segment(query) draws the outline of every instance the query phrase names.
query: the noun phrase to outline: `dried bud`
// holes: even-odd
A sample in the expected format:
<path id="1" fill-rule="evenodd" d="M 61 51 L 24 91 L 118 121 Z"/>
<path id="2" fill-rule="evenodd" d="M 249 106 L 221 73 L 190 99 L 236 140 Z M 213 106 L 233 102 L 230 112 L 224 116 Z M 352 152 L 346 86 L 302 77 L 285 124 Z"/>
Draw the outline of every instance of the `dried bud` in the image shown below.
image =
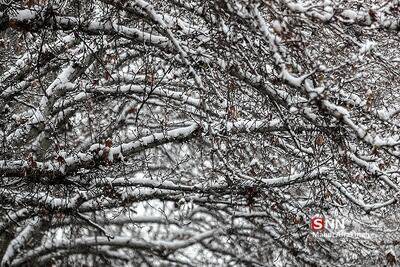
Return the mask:
<path id="1" fill-rule="evenodd" d="M 105 142 L 105 146 L 109 148 L 113 147 L 112 146 L 112 139 L 111 138 L 107 138 L 107 140 Z"/>

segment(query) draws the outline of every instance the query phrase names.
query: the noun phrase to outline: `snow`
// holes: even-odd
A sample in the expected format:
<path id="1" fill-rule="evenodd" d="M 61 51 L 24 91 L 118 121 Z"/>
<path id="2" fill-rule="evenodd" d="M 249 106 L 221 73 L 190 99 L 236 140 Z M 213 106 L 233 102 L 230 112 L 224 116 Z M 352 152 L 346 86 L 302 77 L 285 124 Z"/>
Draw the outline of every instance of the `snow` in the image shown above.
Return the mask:
<path id="1" fill-rule="evenodd" d="M 332 5 L 332 1 L 330 0 L 324 0 L 324 5 L 325 7 L 330 6 Z"/>
<path id="2" fill-rule="evenodd" d="M 383 138 L 378 135 L 376 135 L 374 141 L 374 145 L 379 147 L 384 146 L 395 146 L 400 144 L 399 140 L 395 138 L 396 137 L 398 137 L 398 134 L 397 136 L 393 137 Z"/>
<path id="3" fill-rule="evenodd" d="M 143 137 L 136 141 L 133 141 L 129 143 L 125 143 L 120 145 L 116 147 L 111 148 L 110 153 L 116 155 L 123 154 L 127 154 L 131 153 L 137 149 L 140 149 L 141 147 L 145 147 L 153 143 L 162 142 L 167 142 L 177 138 L 183 138 L 187 137 L 192 134 L 196 130 L 199 128 L 198 124 L 194 123 L 192 125 L 168 131 L 165 133 L 155 133 L 151 135 Z M 101 148 L 105 146 L 97 144 L 93 144 L 90 149 L 92 151 L 98 148 Z"/>
<path id="4" fill-rule="evenodd" d="M 280 22 L 278 20 L 274 20 L 272 23 L 272 27 L 276 33 L 279 33 L 283 31 L 283 29 Z"/>
<path id="5" fill-rule="evenodd" d="M 347 9 L 349 10 L 344 10 L 341 14 L 342 16 L 352 20 L 355 20 L 357 17 L 357 12 Z"/>
<path id="6" fill-rule="evenodd" d="M 326 100 L 322 100 L 322 102 L 327 109 L 331 111 L 336 115 L 334 116 L 341 117 L 348 117 L 350 115 L 349 111 L 345 108 L 341 106 L 336 105 Z"/>
<path id="7" fill-rule="evenodd" d="M 364 44 L 362 44 L 359 50 L 359 54 L 361 55 L 365 55 L 370 54 L 373 49 L 375 48 L 376 44 L 375 42 L 367 40 Z"/>
<path id="8" fill-rule="evenodd" d="M 256 131 L 260 129 L 265 129 L 272 128 L 272 127 L 280 125 L 280 121 L 278 119 L 270 120 L 245 120 L 241 119 L 235 122 L 227 122 L 226 125 L 226 130 L 229 132 L 251 132 Z M 215 127 L 213 124 L 213 128 Z"/>
<path id="9" fill-rule="evenodd" d="M 198 125 L 195 123 L 193 123 L 193 124 L 187 127 L 176 129 L 172 130 L 167 132 L 167 136 L 175 138 L 180 137 L 184 137 L 188 136 L 193 133 L 197 128 L 198 130 Z"/>
<path id="10" fill-rule="evenodd" d="M 314 121 L 318 118 L 316 114 L 314 113 L 316 112 L 313 112 L 312 108 L 308 107 L 307 107 L 303 108 L 304 115 L 305 114 L 306 114 L 308 118 L 309 118 Z"/>
<path id="11" fill-rule="evenodd" d="M 291 85 L 296 87 L 300 87 L 305 79 L 309 76 L 309 74 L 303 75 L 299 77 L 296 77 L 289 73 L 285 67 L 283 65 L 281 72 L 281 77 Z"/>
<path id="12" fill-rule="evenodd" d="M 35 124 L 41 122 L 45 121 L 44 120 L 44 119 L 43 115 L 41 111 L 37 110 L 32 117 L 33 119 L 32 118 L 31 123 Z"/>
<path id="13" fill-rule="evenodd" d="M 374 33 L 393 27 L 389 7 L 375 8 L 378 17 L 373 27 L 368 25 L 368 5 L 363 4 L 359 11 L 344 10 L 333 1 L 284 1 L 273 3 L 248 5 L 241 1 L 224 1 L 223 8 L 233 13 L 216 17 L 217 12 L 189 1 L 179 1 L 181 6 L 176 9 L 161 5 L 156 1 L 127 1 L 122 8 L 142 15 L 146 25 L 142 27 L 125 11 L 111 15 L 97 5 L 92 18 L 84 23 L 78 18 L 55 15 L 59 28 L 42 48 L 52 54 L 50 74 L 30 70 L 38 61 L 39 34 L 28 34 L 23 41 L 35 48 L 18 58 L 6 58 L 7 68 L 0 79 L 2 94 L 11 111 L 0 118 L 4 125 L 0 132 L 6 151 L 0 161 L 0 171 L 7 188 L 0 189 L 0 199 L 16 202 L 5 207 L 6 215 L 1 218 L 0 233 L 14 228 L 14 239 L 8 246 L 4 258 L 13 259 L 13 265 L 24 265 L 31 259 L 50 260 L 71 248 L 94 247 L 104 256 L 124 257 L 134 263 L 136 252 L 157 249 L 153 254 L 166 252 L 166 257 L 157 257 L 161 265 L 169 266 L 168 259 L 199 266 L 198 256 L 206 264 L 209 252 L 200 245 L 218 248 L 238 232 L 257 241 L 269 238 L 279 241 L 272 257 L 279 257 L 275 265 L 285 266 L 287 256 L 284 248 L 302 252 L 296 258 L 304 263 L 329 265 L 320 254 L 309 251 L 301 237 L 309 230 L 300 231 L 314 211 L 315 203 L 325 197 L 329 213 L 333 209 L 355 216 L 354 207 L 378 215 L 389 210 L 398 199 L 399 113 L 397 89 L 389 79 L 397 70 L 396 46 L 388 42 L 388 51 L 362 58 L 378 49 L 378 41 Z M 43 228 L 42 242 L 29 244 L 26 249 L 20 245 L 32 219 L 51 212 L 50 229 Z M 243 256 L 239 245 L 236 255 L 218 257 L 221 266 L 228 262 L 259 266 L 269 265 L 268 257 Z M 353 26 L 364 27 L 370 34 L 355 40 L 347 29 Z M 91 62 L 96 62 L 77 78 L 73 63 Z M 298 226 L 286 223 L 281 211 L 304 220 Z M 227 118 L 226 109 L 232 105 L 240 112 L 240 118 Z M 282 228 L 294 233 L 294 243 L 281 238 Z M 156 74 L 155 83 L 149 87 L 147 66 Z M 251 222 L 267 220 L 273 222 L 258 229 Z M 69 241 L 67 232 L 79 229 L 79 236 Z M 371 95 L 375 98 L 373 107 L 367 111 L 366 102 Z M 348 40 L 352 42 L 351 50 L 341 49 Z M 114 0 L 103 4 L 121 8 Z M 42 76 L 42 89 L 34 80 Z M 323 79 L 312 73 L 323 71 Z M 103 77 L 105 67 L 111 74 Z M 229 84 L 232 79 L 235 85 L 232 91 Z M 104 141 L 110 136 L 114 144 Z M 42 72 L 50 70 L 43 64 Z M 96 229 L 107 236 L 95 234 Z M 57 190 L 65 185 L 69 190 Z M 18 207 L 27 207 L 23 213 Z M 174 17 L 186 9 L 182 16 Z M 81 259 L 74 255 L 70 260 Z"/>
<path id="14" fill-rule="evenodd" d="M 292 105 L 289 109 L 289 112 L 292 114 L 294 114 L 298 112 L 298 108 L 297 108 L 293 106 Z"/>
<path id="15" fill-rule="evenodd" d="M 305 85 L 304 83 L 307 92 L 309 93 L 310 99 L 311 99 L 322 96 L 322 94 L 325 90 L 325 87 L 314 87 L 311 80 L 307 79 L 306 78 Z"/>
<path id="16" fill-rule="evenodd" d="M 400 112 L 400 108 L 385 108 L 377 111 L 378 116 L 383 120 L 386 121 L 388 120 L 397 114 L 399 114 Z"/>
<path id="17" fill-rule="evenodd" d="M 378 110 L 377 115 L 378 113 L 378 115 L 382 120 L 387 121 L 390 117 L 390 115 L 388 111 L 386 110 L 385 110 L 381 109 L 383 110 Z"/>
<path id="18" fill-rule="evenodd" d="M 32 10 L 24 9 L 26 10 L 18 10 L 16 14 L 14 15 L 16 20 L 21 21 L 28 21 L 33 19 L 37 16 L 37 12 L 36 12 Z"/>
<path id="19" fill-rule="evenodd" d="M 35 218 L 34 219 L 28 220 L 27 226 L 23 228 L 23 229 L 9 244 L 2 258 L 1 262 L 1 266 L 9 266 L 14 257 L 24 248 L 26 244 L 38 228 L 41 226 L 42 222 L 39 218 Z"/>
<path id="20" fill-rule="evenodd" d="M 296 2 L 291 2 L 287 3 L 287 6 L 293 11 L 303 13 L 307 12 L 309 8 L 306 3 L 305 3 L 302 1 L 298 1 L 295 3 Z"/>
<path id="21" fill-rule="evenodd" d="M 329 169 L 327 168 L 321 168 L 308 173 L 309 172 L 297 173 L 292 175 L 269 179 L 262 179 L 263 183 L 267 185 L 268 185 L 289 184 L 303 179 L 311 179 L 319 175 L 322 175 L 328 173 Z"/>

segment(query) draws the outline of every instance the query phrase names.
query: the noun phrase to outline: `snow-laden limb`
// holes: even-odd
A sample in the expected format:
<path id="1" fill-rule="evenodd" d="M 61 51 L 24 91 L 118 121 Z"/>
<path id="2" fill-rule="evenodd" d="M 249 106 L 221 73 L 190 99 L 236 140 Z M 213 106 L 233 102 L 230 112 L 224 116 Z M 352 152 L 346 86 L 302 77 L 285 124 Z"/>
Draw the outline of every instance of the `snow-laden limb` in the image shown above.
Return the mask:
<path id="1" fill-rule="evenodd" d="M 370 212 L 396 203 L 398 202 L 398 198 L 392 198 L 386 201 L 378 203 L 368 204 L 365 203 L 364 200 L 360 199 L 357 198 L 346 189 L 343 185 L 336 181 L 332 180 L 329 182 L 334 185 L 347 199 L 361 208 L 366 212 Z"/>
<path id="2" fill-rule="evenodd" d="M 392 11 L 396 9 L 396 1 L 389 1 L 385 4 L 380 6 L 375 3 L 360 5 L 357 10 L 349 8 L 340 8 L 340 6 L 334 7 L 335 1 L 325 0 L 323 5 L 319 5 L 309 2 L 300 2 L 289 0 L 283 1 L 292 12 L 302 13 L 314 19 L 317 19 L 325 23 L 334 23 L 335 19 L 350 24 L 357 24 L 361 26 L 372 27 L 375 23 L 378 28 L 397 31 L 400 25 L 399 21 L 395 18 L 396 14 Z"/>
<path id="3" fill-rule="evenodd" d="M 283 80 L 284 80 L 289 84 L 296 87 L 301 87 L 302 84 L 305 80 L 307 78 L 313 74 L 313 72 L 309 74 L 305 74 L 299 77 L 295 77 L 295 76 L 288 72 L 285 66 L 282 66 L 281 76 Z"/>
<path id="4" fill-rule="evenodd" d="M 281 71 L 280 75 L 282 79 L 292 86 L 299 87 L 301 86 L 305 79 L 312 75 L 314 72 L 297 77 L 296 77 L 288 71 L 285 65 L 286 64 L 284 54 L 286 49 L 281 43 L 281 39 L 274 34 L 269 30 L 267 25 L 264 19 L 257 8 L 254 8 L 254 14 L 256 18 L 259 25 L 260 30 L 263 34 L 266 39 L 268 40 L 271 51 L 275 60 L 275 64 L 280 67 Z"/>
<path id="5" fill-rule="evenodd" d="M 370 54 L 372 50 L 373 50 L 376 45 L 376 43 L 372 41 L 367 40 L 365 43 L 363 43 L 359 50 L 359 54 L 362 55 L 366 55 Z"/>
<path id="6" fill-rule="evenodd" d="M 0 224 L 0 232 L 3 232 L 12 225 L 14 224 L 18 224 L 19 222 L 31 217 L 31 213 L 32 214 L 30 210 L 26 208 L 22 208 L 15 212 L 9 213 L 7 217 L 4 219 L 2 219 L 2 221 Z"/>
<path id="7" fill-rule="evenodd" d="M 164 181 L 134 177 L 123 177 L 113 178 L 107 177 L 99 182 L 97 185 L 111 185 L 114 187 L 124 187 L 131 186 L 140 187 L 157 188 L 161 189 L 188 192 L 199 192 L 199 193 L 211 191 L 216 191 L 214 192 L 221 191 L 228 188 L 224 185 L 217 185 L 201 184 L 201 183 L 188 186 L 180 185 L 175 183 L 171 181 Z"/>
<path id="8" fill-rule="evenodd" d="M 77 29 L 89 34 L 98 34 L 119 35 L 125 38 L 154 45 L 164 49 L 171 49 L 173 46 L 171 42 L 166 37 L 154 35 L 138 29 L 128 27 L 112 22 L 104 22 L 96 20 L 87 21 L 86 23 L 79 20 L 79 18 L 68 16 L 54 16 L 53 19 L 46 21 L 40 10 L 30 9 L 23 9 L 21 10 L 16 10 L 16 13 L 8 18 L 8 25 L 16 25 L 16 29 L 22 29 L 35 31 L 37 28 L 44 27 L 59 27 L 65 30 L 70 30 Z M 29 19 L 27 15 L 27 14 L 29 14 Z"/>
<path id="9" fill-rule="evenodd" d="M 59 96 L 75 86 L 73 83 L 94 61 L 94 53 L 85 58 L 82 65 L 72 62 L 63 68 L 61 72 L 46 90 L 44 95 L 41 99 L 38 108 L 32 111 L 32 115 L 24 125 L 6 137 L 6 141 L 11 145 L 15 144 L 20 145 L 21 140 L 31 139 L 37 136 L 41 129 L 43 129 L 47 117 L 51 111 L 55 101 Z"/>
<path id="10" fill-rule="evenodd" d="M 0 168 L 2 171 L 3 169 L 5 173 L 16 173 L 23 170 L 24 167 L 28 167 L 28 165 L 26 161 L 20 160 L 11 160 L 13 161 L 5 160 L 0 160 Z"/>
<path id="11" fill-rule="evenodd" d="M 285 92 L 278 89 L 275 89 L 271 86 L 264 83 L 261 76 L 255 76 L 248 73 L 244 73 L 242 72 L 234 66 L 230 70 L 230 74 L 234 76 L 253 87 L 262 94 L 267 96 L 273 103 L 277 103 L 283 106 L 289 110 L 300 102 L 306 101 L 303 97 L 293 97 Z M 296 144 L 296 150 L 300 151 L 300 153 L 312 153 L 312 150 L 303 146 L 298 142 L 292 129 L 288 125 L 284 125 L 284 129 L 288 130 Z M 303 107 L 302 109 L 297 112 L 301 113 L 305 117 L 312 121 L 316 121 L 315 115 L 308 111 L 307 107 Z M 280 116 L 283 121 L 282 115 L 280 111 Z"/>
<path id="12" fill-rule="evenodd" d="M 380 110 L 379 111 L 378 109 L 377 114 L 382 120 L 387 121 L 388 121 L 393 117 L 399 114 L 400 112 L 400 108 L 385 108 Z"/>
<path id="13" fill-rule="evenodd" d="M 9 99 L 16 95 L 22 94 L 24 89 L 25 89 L 32 84 L 27 81 L 23 81 L 16 85 L 10 85 L 12 79 L 15 79 L 22 76 L 27 74 L 31 74 L 30 71 L 32 71 L 32 66 L 39 58 L 39 53 L 33 53 L 29 52 L 20 57 L 14 65 L 6 72 L 0 77 L 0 88 L 3 90 L 0 94 L 0 99 Z M 76 43 L 76 38 L 72 33 L 63 37 L 50 46 L 49 44 L 44 44 L 42 47 L 42 53 L 46 55 L 46 57 L 41 57 L 42 64 L 50 61 L 55 57 L 57 53 L 61 53 L 67 48 L 69 48 Z M 45 74 L 44 70 L 41 74 Z"/>
<path id="14" fill-rule="evenodd" d="M 275 120 L 249 120 L 241 119 L 234 122 L 229 122 L 221 124 L 217 123 L 213 124 L 212 127 L 215 134 L 224 134 L 231 133 L 229 134 L 242 133 L 268 132 L 277 131 L 284 131 L 288 129 L 277 119 Z"/>
<path id="15" fill-rule="evenodd" d="M 4 160 L 0 161 L 0 173 L 10 176 L 26 176 L 29 172 L 34 170 L 34 175 L 43 174 L 41 175 L 52 176 L 65 175 L 66 173 L 94 163 L 99 164 L 109 161 L 117 160 L 141 151 L 168 143 L 173 142 L 181 142 L 197 136 L 198 130 L 202 128 L 196 123 L 194 123 L 189 126 L 167 131 L 164 133 L 156 133 L 140 138 L 139 139 L 128 143 L 124 143 L 114 147 L 107 147 L 102 144 L 94 144 L 89 148 L 89 152 L 81 153 L 64 158 L 62 162 L 53 161 L 43 162 L 35 162 L 35 165 L 33 169 L 28 163 L 27 161 L 10 161 Z M 107 154 L 107 158 L 102 157 Z M 31 167 L 26 169 L 27 165 Z"/>
<path id="16" fill-rule="evenodd" d="M 351 117 L 350 112 L 345 108 L 339 105 L 337 105 L 326 99 L 322 99 L 321 102 L 322 108 L 336 118 L 338 121 L 343 123 L 353 130 L 357 137 L 364 141 L 373 147 L 395 147 L 400 145 L 400 142 L 396 140 L 395 136 L 390 136 L 385 139 L 382 138 L 378 135 L 373 136 L 366 130 L 368 126 L 356 123 Z M 306 90 L 315 94 L 321 96 L 322 91 L 317 91 L 313 86 L 311 81 L 306 81 L 305 86 Z"/>
<path id="17" fill-rule="evenodd" d="M 27 224 L 19 234 L 9 243 L 7 248 L 2 258 L 1 262 L 1 266 L 10 266 L 10 264 L 13 260 L 19 253 L 21 249 L 23 249 L 25 245 L 39 229 L 41 226 L 43 221 L 41 219 L 35 218 L 31 220 L 29 220 L 25 223 Z"/>
<path id="18" fill-rule="evenodd" d="M 85 24 L 80 23 L 78 18 L 71 17 L 58 17 L 56 23 L 60 26 L 66 29 L 71 28 L 77 27 L 84 32 L 92 34 L 100 34 L 119 35 L 125 38 L 139 42 L 143 42 L 159 47 L 163 49 L 172 49 L 173 47 L 170 41 L 166 37 L 152 34 L 135 28 L 126 27 L 115 22 L 110 22 L 104 23 L 100 21 L 91 21 Z"/>
<path id="19" fill-rule="evenodd" d="M 151 135 L 139 139 L 139 140 L 119 145 L 120 146 L 110 148 L 109 154 L 111 154 L 117 157 L 121 155 L 127 156 L 131 154 L 136 153 L 145 148 L 148 148 L 175 141 L 183 141 L 187 139 L 196 135 L 201 126 L 196 123 L 194 123 L 188 127 L 184 127 L 167 131 L 166 133 L 155 133 Z M 101 149 L 105 147 L 101 145 L 93 145 L 90 147 L 90 151 L 94 151 L 99 148 Z"/>
<path id="20" fill-rule="evenodd" d="M 101 217 L 101 216 L 95 218 L 97 224 L 105 226 L 110 226 L 118 225 L 122 226 L 130 224 L 139 224 L 146 225 L 144 224 L 170 225 L 174 225 L 178 226 L 182 224 L 182 222 L 176 219 L 163 216 L 142 216 L 134 215 L 128 216 L 122 215 L 116 217 L 114 216 L 110 218 Z M 72 224 L 77 225 L 85 225 L 85 222 L 80 223 L 75 220 L 70 218 L 67 218 L 62 221 L 54 221 L 52 225 L 54 227 L 67 226 Z"/>
<path id="21" fill-rule="evenodd" d="M 99 92 L 111 94 L 120 94 L 137 93 L 141 93 L 154 95 L 172 99 L 180 101 L 180 102 L 189 104 L 197 108 L 201 108 L 200 102 L 201 103 L 200 99 L 187 95 L 183 92 L 172 91 L 165 88 L 154 88 L 146 87 L 138 85 L 130 85 L 125 85 L 114 87 L 101 87 L 92 91 Z"/>
<path id="22" fill-rule="evenodd" d="M 264 95 L 268 95 L 267 96 L 281 104 L 288 106 L 295 103 L 296 100 L 292 98 L 292 96 L 283 90 L 270 86 L 267 84 L 263 83 L 262 77 L 253 75 L 242 71 L 239 66 L 233 65 L 229 71 L 231 75 L 236 77 L 241 80 L 249 84 L 258 90 Z"/>
<path id="23" fill-rule="evenodd" d="M 43 256 L 36 259 L 39 263 L 45 263 L 66 257 L 69 257 L 76 254 L 91 255 L 97 255 L 101 257 L 106 257 L 112 259 L 121 261 L 125 262 L 129 262 L 131 259 L 131 257 L 122 252 L 118 251 L 112 251 L 108 248 L 107 247 L 103 248 L 101 247 L 93 248 L 89 248 L 83 249 L 78 247 L 76 248 L 69 248 L 64 250 L 60 250 L 56 252 L 46 255 Z"/>
<path id="24" fill-rule="evenodd" d="M 182 61 L 183 61 L 184 65 L 188 67 L 190 73 L 193 75 L 196 85 L 204 91 L 204 86 L 202 81 L 200 77 L 195 70 L 188 59 L 188 51 L 184 50 L 179 40 L 175 37 L 173 33 L 161 15 L 157 13 L 152 5 L 142 0 L 138 0 L 133 3 L 133 8 L 129 5 L 124 4 L 119 1 L 115 1 L 101 0 L 107 3 L 111 4 L 120 9 L 122 5 L 122 10 L 125 10 L 133 12 L 136 6 L 142 9 L 156 24 L 160 25 L 163 31 L 164 31 L 168 38 L 172 43 L 175 48 L 178 52 Z"/>
<path id="25" fill-rule="evenodd" d="M 378 177 L 385 183 L 392 188 L 397 192 L 399 191 L 399 187 L 393 182 L 390 179 L 386 173 L 380 170 L 379 165 L 379 163 L 372 161 L 368 162 L 360 157 L 359 157 L 354 153 L 348 151 L 346 154 L 348 157 L 350 159 L 356 164 L 367 171 L 369 173 Z"/>
<path id="26" fill-rule="evenodd" d="M 109 147 L 103 144 L 95 144 L 91 145 L 88 152 L 84 153 L 80 152 L 75 155 L 71 155 L 63 158 L 63 162 L 52 161 L 42 162 L 36 161 L 33 169 L 28 161 L 24 160 L 16 161 L 12 161 L 4 160 L 0 161 L 0 172 L 9 176 L 22 176 L 37 175 L 41 174 L 50 177 L 61 176 L 85 166 L 89 166 L 94 163 L 99 165 L 116 160 L 120 160 L 126 157 L 149 148 L 160 146 L 172 142 L 180 142 L 201 136 L 201 133 L 207 134 L 208 130 L 208 126 L 202 126 L 196 123 L 193 123 L 188 126 L 170 130 L 163 133 L 155 133 L 127 143 L 123 143 L 117 146 Z M 232 124 L 230 122 L 225 126 L 228 133 L 232 133 L 268 131 L 275 131 L 286 130 L 286 128 L 278 125 L 276 120 L 268 123 L 261 121 L 249 121 L 243 120 Z M 211 129 L 217 133 L 221 130 L 219 124 L 211 125 Z"/>
<path id="27" fill-rule="evenodd" d="M 83 214 L 78 212 L 77 215 L 78 217 L 86 222 L 91 226 L 99 230 L 104 234 L 107 238 L 112 239 L 115 237 L 108 233 L 106 229 L 97 223 L 93 221 L 89 218 Z"/>
<path id="28" fill-rule="evenodd" d="M 294 183 L 297 183 L 301 181 L 314 179 L 318 177 L 325 176 L 328 172 L 329 174 L 329 169 L 324 167 L 323 168 L 319 168 L 310 172 L 297 173 L 295 174 L 283 177 L 274 178 L 270 179 L 263 179 L 262 181 L 265 185 L 270 186 L 279 186 L 286 185 Z"/>
<path id="29" fill-rule="evenodd" d="M 324 109 L 328 110 L 332 115 L 349 126 L 357 135 L 361 139 L 373 146 L 396 146 L 400 143 L 381 140 L 377 135 L 374 139 L 368 132 L 364 130 L 366 127 L 362 125 L 357 125 L 351 120 L 349 112 L 344 108 L 333 103 L 328 100 L 324 99 L 320 101 Z M 270 46 L 274 54 L 275 62 L 282 69 L 281 76 L 289 85 L 296 87 L 301 87 L 303 83 L 313 72 L 309 74 L 305 74 L 299 77 L 295 77 L 287 71 L 285 66 L 282 62 L 282 57 L 278 50 L 279 44 L 279 39 L 274 38 L 274 35 L 268 30 L 264 20 L 261 16 L 257 8 L 255 8 L 254 12 L 259 24 L 260 29 L 266 39 L 268 39 Z M 304 87 L 313 99 L 317 96 L 321 97 L 323 90 L 319 90 L 322 88 L 314 88 L 311 81 L 307 80 L 304 84 Z M 372 48 L 371 44 L 367 43 L 368 47 L 363 46 L 360 49 L 360 53 L 364 54 L 367 47 L 368 51 Z M 310 119 L 315 120 L 315 118 L 306 112 L 303 113 Z M 257 88 L 258 86 L 252 81 L 253 86 Z M 374 142 L 379 138 L 380 142 Z M 394 138 L 389 137 L 390 141 Z M 289 103 L 289 107 L 291 103 L 289 99 Z M 243 77 L 242 73 L 241 77 Z M 250 81 L 252 80 L 246 79 Z"/>
<path id="30" fill-rule="evenodd" d="M 3 199 L 12 199 L 12 196 L 17 195 L 14 200 L 17 204 L 24 206 L 39 206 L 49 210 L 65 209 L 68 210 L 75 209 L 80 206 L 85 202 L 97 196 L 95 193 L 89 192 L 84 191 L 78 192 L 69 198 L 54 197 L 44 192 L 40 192 L 34 195 L 29 192 L 22 192 L 17 194 L 17 191 L 9 189 L 11 190 L 1 190 L 0 195 Z"/>
<path id="31" fill-rule="evenodd" d="M 219 229 L 215 229 L 195 235 L 185 240 L 180 240 L 164 241 L 160 240 L 156 241 L 147 241 L 121 236 L 115 236 L 112 240 L 104 236 L 94 237 L 83 237 L 75 240 L 72 244 L 70 240 L 63 240 L 57 241 L 49 240 L 41 246 L 16 259 L 12 262 L 11 266 L 18 266 L 25 263 L 33 258 L 41 256 L 48 253 L 63 249 L 74 249 L 74 247 L 106 246 L 122 248 L 131 248 L 139 250 L 147 250 L 162 253 L 165 251 L 170 253 L 180 249 L 188 247 L 207 239 L 211 238 L 221 233 Z"/>

